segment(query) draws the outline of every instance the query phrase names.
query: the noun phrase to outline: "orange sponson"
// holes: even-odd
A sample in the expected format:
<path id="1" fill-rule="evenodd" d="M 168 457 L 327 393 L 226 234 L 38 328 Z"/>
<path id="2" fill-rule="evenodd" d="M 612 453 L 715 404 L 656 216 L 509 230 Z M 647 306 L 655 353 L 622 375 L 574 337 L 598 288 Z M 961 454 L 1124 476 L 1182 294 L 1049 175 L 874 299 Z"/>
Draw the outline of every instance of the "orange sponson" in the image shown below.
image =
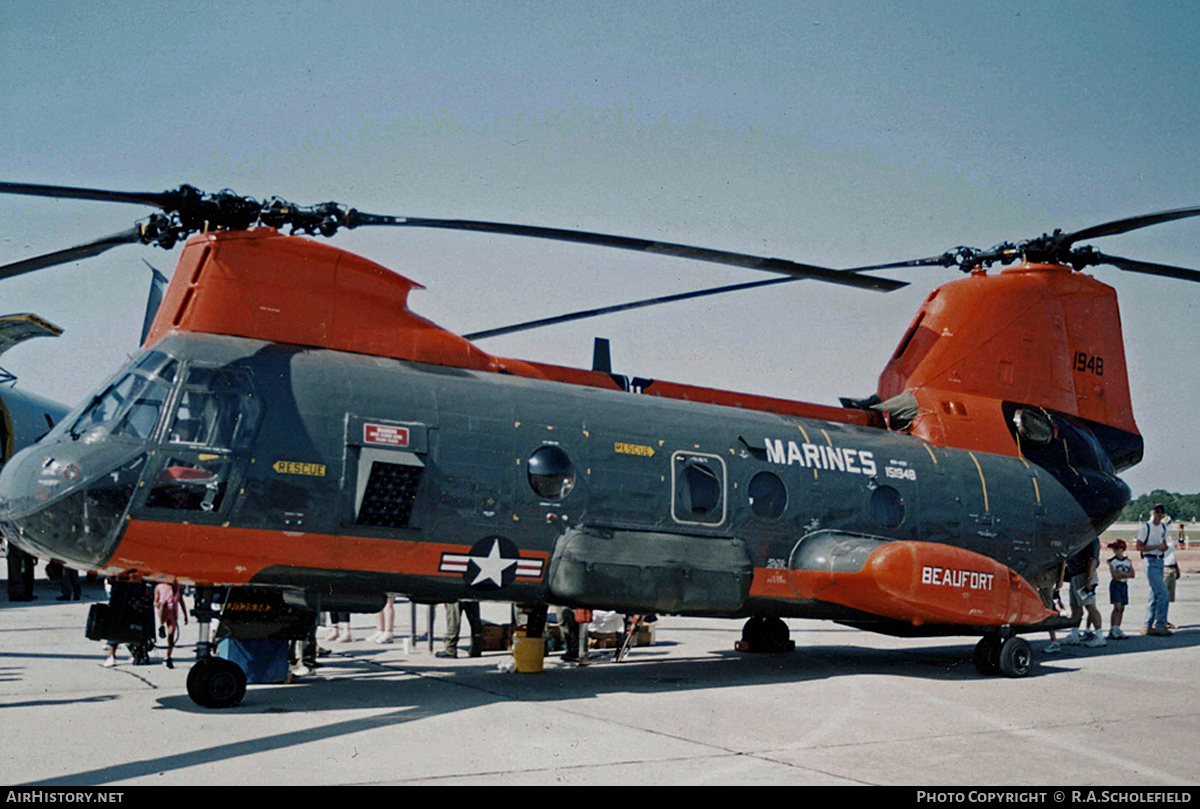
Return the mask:
<path id="1" fill-rule="evenodd" d="M 1045 608 L 1037 593 L 1027 581 L 1008 567 L 988 557 L 962 549 L 935 543 L 900 541 L 886 544 L 871 553 L 862 570 L 853 573 L 801 570 L 789 572 L 792 590 L 800 597 L 836 603 L 883 617 L 910 622 L 915 626 L 926 624 L 944 624 L 984 626 L 1024 625 L 1037 623 L 1054 614 Z"/>
<path id="2" fill-rule="evenodd" d="M 468 554 L 472 546 L 336 535 L 310 534 L 272 530 L 131 520 L 106 570 L 114 572 L 134 571 L 148 579 L 167 579 L 195 585 L 238 585 L 250 583 L 263 569 L 280 566 L 320 570 L 375 572 L 385 574 L 460 577 L 459 573 L 440 572 L 439 568 L 443 554 Z M 521 557 L 548 561 L 548 552 L 523 551 Z M 542 574 L 532 577 L 517 575 L 523 581 L 540 579 Z"/>

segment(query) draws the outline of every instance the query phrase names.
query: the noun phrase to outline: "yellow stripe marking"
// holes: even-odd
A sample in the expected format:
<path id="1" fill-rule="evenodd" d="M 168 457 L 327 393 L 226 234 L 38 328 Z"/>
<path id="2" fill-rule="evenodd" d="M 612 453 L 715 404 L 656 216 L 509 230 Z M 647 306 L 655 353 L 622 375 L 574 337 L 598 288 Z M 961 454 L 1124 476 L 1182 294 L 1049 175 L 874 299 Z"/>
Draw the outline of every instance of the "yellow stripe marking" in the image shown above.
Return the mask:
<path id="1" fill-rule="evenodd" d="M 969 454 L 976 466 L 981 482 L 984 500 L 985 512 L 990 512 L 988 495 L 985 476 L 977 459 L 973 452 L 969 452 Z"/>
<path id="2" fill-rule="evenodd" d="M 812 443 L 809 437 L 807 432 L 802 425 L 798 424 L 796 425 L 804 437 L 805 443 Z M 818 480 L 818 471 L 815 467 L 812 469 L 814 480 Z"/>

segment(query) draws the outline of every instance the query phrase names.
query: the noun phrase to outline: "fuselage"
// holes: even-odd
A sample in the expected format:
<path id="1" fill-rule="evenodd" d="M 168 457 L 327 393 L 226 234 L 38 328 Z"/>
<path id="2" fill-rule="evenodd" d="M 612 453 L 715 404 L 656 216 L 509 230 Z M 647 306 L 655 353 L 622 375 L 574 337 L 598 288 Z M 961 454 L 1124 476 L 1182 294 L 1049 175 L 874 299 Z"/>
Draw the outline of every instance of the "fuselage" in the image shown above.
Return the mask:
<path id="1" fill-rule="evenodd" d="M 495 373 L 217 335 L 176 333 L 136 357 L 103 389 L 65 418 L 42 442 L 12 458 L 0 477 L 5 535 L 33 552 L 85 569 L 206 585 L 264 585 L 367 604 L 385 592 L 438 602 L 480 598 L 715 615 L 767 614 L 848 618 L 858 611 L 821 600 L 797 580 L 829 537 L 867 550 L 890 543 L 930 543 L 984 556 L 1030 580 L 1053 574 L 1066 556 L 1096 536 L 1094 521 L 1055 477 L 1024 458 L 945 448 L 885 429 L 648 396 Z"/>

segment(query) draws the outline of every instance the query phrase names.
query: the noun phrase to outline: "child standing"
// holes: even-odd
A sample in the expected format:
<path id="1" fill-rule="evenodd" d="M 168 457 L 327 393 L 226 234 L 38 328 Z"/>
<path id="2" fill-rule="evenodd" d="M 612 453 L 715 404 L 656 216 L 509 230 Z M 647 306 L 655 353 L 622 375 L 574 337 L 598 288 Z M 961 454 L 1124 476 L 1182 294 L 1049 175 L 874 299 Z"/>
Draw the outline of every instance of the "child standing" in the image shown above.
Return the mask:
<path id="1" fill-rule="evenodd" d="M 1108 545 L 1114 555 L 1107 561 L 1112 578 L 1109 589 L 1112 611 L 1110 621 L 1110 631 L 1108 637 L 1115 640 L 1127 639 L 1120 626 L 1125 608 L 1129 601 L 1128 592 L 1128 580 L 1136 577 L 1131 560 L 1125 555 L 1127 544 L 1122 540 L 1118 539 Z"/>

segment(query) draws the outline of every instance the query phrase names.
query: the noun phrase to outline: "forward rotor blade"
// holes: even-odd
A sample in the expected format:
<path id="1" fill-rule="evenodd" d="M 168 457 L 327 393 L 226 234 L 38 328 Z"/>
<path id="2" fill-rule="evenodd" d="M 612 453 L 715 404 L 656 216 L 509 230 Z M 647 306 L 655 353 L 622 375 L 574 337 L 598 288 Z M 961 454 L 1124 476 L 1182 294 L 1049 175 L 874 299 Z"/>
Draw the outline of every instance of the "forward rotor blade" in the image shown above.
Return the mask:
<path id="1" fill-rule="evenodd" d="M 574 312 L 466 334 L 464 338 L 473 341 L 600 316 L 613 313 L 749 289 L 803 280 L 803 277 L 791 276 L 751 282 L 747 282 L 674 294 Z M 833 271 L 849 274 L 862 272 L 883 267 L 857 267 Z M 905 262 L 887 266 L 926 266 L 920 263 Z M 939 263 L 931 258 L 930 263 Z"/>
<path id="2" fill-rule="evenodd" d="M 574 312 L 481 331 L 463 335 L 465 339 L 473 341 L 604 315 L 629 310 L 746 289 L 790 282 L 804 279 L 797 277 L 783 277 L 698 290 Z"/>
<path id="3" fill-rule="evenodd" d="M 1200 282 L 1200 271 L 1174 266 L 1123 258 L 1096 252 L 1096 257 L 1100 263 L 1106 263 L 1124 270 L 1196 282 Z"/>
<path id="4" fill-rule="evenodd" d="M 107 236 L 89 243 L 20 261 L 0 266 L 0 279 L 5 279 L 40 269 L 71 262 L 98 255 L 112 248 L 125 244 L 141 242 L 141 230 L 136 226 L 131 229 Z"/>
<path id="5" fill-rule="evenodd" d="M 785 260 L 657 241 L 581 231 L 502 223 L 474 221 L 382 216 L 352 210 L 347 214 L 345 224 L 351 228 L 366 225 L 385 225 L 459 230 L 555 240 L 671 256 L 778 273 L 798 278 L 804 277 L 879 291 L 890 291 L 907 286 L 906 282 L 878 278 Z"/>
<path id="6" fill-rule="evenodd" d="M 0 182 L 0 193 L 58 198 L 66 198 L 147 205 L 167 210 L 179 200 L 178 192 L 127 192 L 60 186 Z"/>
<path id="7" fill-rule="evenodd" d="M 1081 240 L 1120 234 L 1161 223 L 1200 215 L 1200 207 L 1190 207 L 1165 211 L 1122 219 L 1091 227 L 1065 235 L 1065 244 L 1069 245 Z"/>

